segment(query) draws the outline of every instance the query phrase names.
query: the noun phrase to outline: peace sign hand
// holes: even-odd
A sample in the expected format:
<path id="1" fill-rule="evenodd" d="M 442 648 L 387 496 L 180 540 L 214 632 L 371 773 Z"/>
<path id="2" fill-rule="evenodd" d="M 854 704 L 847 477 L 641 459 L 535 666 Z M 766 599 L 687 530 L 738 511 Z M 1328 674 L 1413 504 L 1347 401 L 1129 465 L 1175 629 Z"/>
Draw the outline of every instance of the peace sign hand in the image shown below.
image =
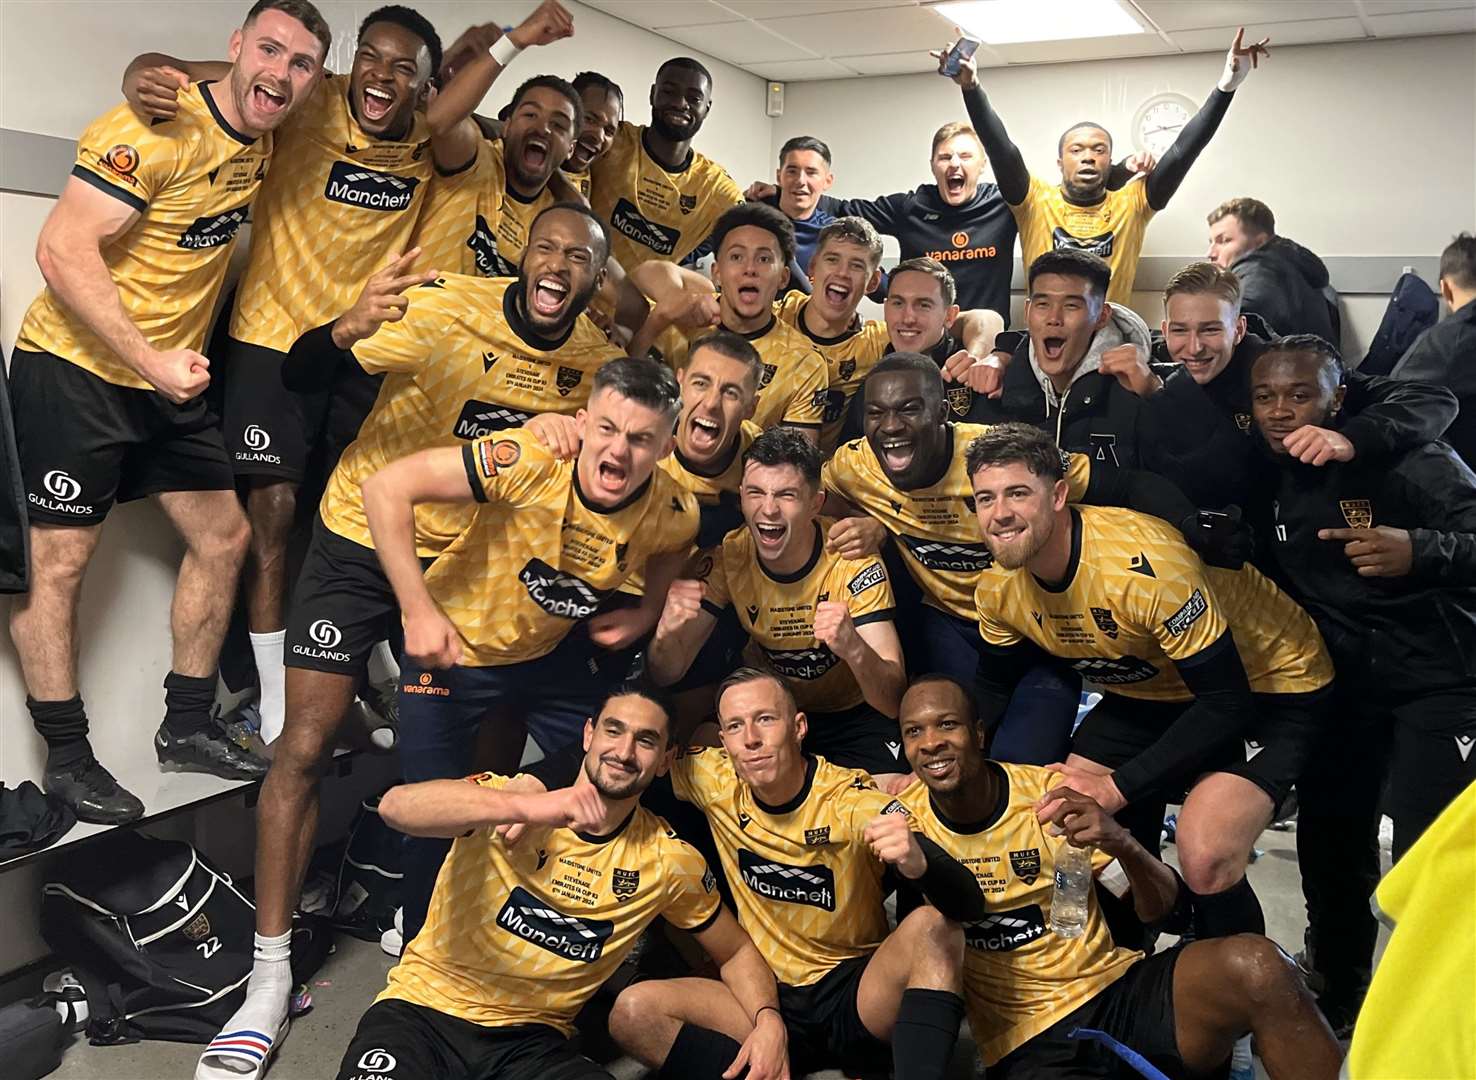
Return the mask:
<path id="1" fill-rule="evenodd" d="M 1258 67 L 1260 59 L 1269 57 L 1269 36 L 1247 47 L 1244 43 L 1244 27 L 1240 27 L 1226 58 L 1226 65 L 1218 84 L 1219 89 L 1227 93 L 1235 91 L 1246 78 L 1251 70 Z"/>
<path id="2" fill-rule="evenodd" d="M 370 277 L 352 308 L 336 320 L 332 334 L 335 345 L 342 349 L 348 349 L 355 343 L 373 335 L 383 323 L 399 321 L 408 310 L 409 300 L 402 294 L 408 289 L 434 281 L 438 275 L 434 269 L 416 271 L 410 270 L 422 250 L 418 246 L 401 255 L 392 257 L 385 267 Z"/>

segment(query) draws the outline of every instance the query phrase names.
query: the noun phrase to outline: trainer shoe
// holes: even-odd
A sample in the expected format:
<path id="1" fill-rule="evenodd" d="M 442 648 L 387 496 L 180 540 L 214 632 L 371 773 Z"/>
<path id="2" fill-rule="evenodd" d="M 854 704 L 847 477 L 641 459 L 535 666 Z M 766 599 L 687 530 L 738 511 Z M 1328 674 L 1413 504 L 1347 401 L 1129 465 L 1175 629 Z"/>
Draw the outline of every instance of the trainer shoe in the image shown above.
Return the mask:
<path id="1" fill-rule="evenodd" d="M 161 765 L 169 765 L 189 771 L 203 771 L 226 779 L 253 780 L 264 778 L 269 768 L 269 761 L 234 744 L 216 720 L 208 726 L 182 737 L 174 734 L 164 723 L 157 731 L 154 742 L 157 757 Z"/>
<path id="2" fill-rule="evenodd" d="M 138 820 L 144 814 L 144 805 L 138 798 L 118 783 L 111 773 L 94 758 L 69 769 L 47 769 L 42 782 L 46 790 L 68 805 L 80 821 L 97 824 L 120 825 Z"/>
<path id="3" fill-rule="evenodd" d="M 393 925 L 382 932 L 380 939 L 380 945 L 383 952 L 397 958 L 401 956 L 403 949 L 403 908 L 397 908 L 394 916 Z"/>

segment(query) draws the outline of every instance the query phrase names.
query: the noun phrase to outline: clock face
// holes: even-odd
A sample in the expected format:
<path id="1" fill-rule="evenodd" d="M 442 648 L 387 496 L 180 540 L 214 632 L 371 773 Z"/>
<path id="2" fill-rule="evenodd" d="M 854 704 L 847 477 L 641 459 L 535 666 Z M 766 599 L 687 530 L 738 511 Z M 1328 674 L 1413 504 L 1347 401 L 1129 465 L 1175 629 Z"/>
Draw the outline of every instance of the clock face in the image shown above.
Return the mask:
<path id="1" fill-rule="evenodd" d="M 1178 94 L 1162 94 L 1149 99 L 1138 111 L 1133 129 L 1134 139 L 1137 149 L 1149 152 L 1158 157 L 1162 157 L 1195 113 L 1192 101 Z"/>

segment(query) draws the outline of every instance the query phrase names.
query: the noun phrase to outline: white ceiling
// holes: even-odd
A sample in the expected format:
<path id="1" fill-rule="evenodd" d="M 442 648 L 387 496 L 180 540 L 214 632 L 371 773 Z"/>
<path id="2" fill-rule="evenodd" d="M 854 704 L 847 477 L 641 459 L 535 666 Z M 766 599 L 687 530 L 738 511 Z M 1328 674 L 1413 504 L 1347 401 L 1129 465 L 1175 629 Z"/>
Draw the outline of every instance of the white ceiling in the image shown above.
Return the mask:
<path id="1" fill-rule="evenodd" d="M 953 26 L 929 6 L 937 0 L 580 0 L 613 16 L 772 80 L 795 81 L 926 72 L 936 68 L 926 52 L 949 43 Z M 1238 26 L 1245 25 L 1248 41 L 1269 35 L 1274 45 L 1308 44 L 1476 31 L 1476 0 L 1123 0 L 1145 28 L 1139 35 L 980 47 L 980 66 L 994 67 L 1226 50 Z"/>

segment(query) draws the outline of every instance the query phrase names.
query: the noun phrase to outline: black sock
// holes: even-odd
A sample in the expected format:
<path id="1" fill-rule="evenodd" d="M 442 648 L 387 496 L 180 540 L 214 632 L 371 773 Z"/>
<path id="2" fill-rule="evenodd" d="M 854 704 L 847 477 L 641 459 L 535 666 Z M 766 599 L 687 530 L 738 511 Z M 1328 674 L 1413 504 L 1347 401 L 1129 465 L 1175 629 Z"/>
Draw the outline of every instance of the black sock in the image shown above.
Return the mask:
<path id="1" fill-rule="evenodd" d="M 27 705 L 37 732 L 44 738 L 48 748 L 47 771 L 73 771 L 93 760 L 94 754 L 87 737 L 88 722 L 80 694 L 62 701 L 38 701 L 28 696 Z"/>
<path id="2" fill-rule="evenodd" d="M 216 691 L 216 676 L 190 677 L 171 671 L 164 680 L 165 696 L 165 725 L 174 737 L 184 737 L 209 728 Z"/>
<path id="3" fill-rule="evenodd" d="M 1231 888 L 1212 894 L 1194 894 L 1194 932 L 1199 940 L 1241 933 L 1265 934 L 1265 923 L 1263 911 L 1248 879 L 1244 877 Z"/>
<path id="4" fill-rule="evenodd" d="M 895 1080 L 936 1080 L 945 1076 L 958 1036 L 965 1010 L 963 998 L 949 991 L 915 988 L 908 988 L 903 993 L 891 1041 L 893 1055 Z"/>
<path id="5" fill-rule="evenodd" d="M 722 1033 L 691 1024 L 683 1024 L 664 1062 L 655 1075 L 660 1080 L 698 1080 L 721 1077 L 737 1056 L 741 1048 L 740 1044 Z M 739 1078 L 748 1076 L 745 1068 Z"/>

